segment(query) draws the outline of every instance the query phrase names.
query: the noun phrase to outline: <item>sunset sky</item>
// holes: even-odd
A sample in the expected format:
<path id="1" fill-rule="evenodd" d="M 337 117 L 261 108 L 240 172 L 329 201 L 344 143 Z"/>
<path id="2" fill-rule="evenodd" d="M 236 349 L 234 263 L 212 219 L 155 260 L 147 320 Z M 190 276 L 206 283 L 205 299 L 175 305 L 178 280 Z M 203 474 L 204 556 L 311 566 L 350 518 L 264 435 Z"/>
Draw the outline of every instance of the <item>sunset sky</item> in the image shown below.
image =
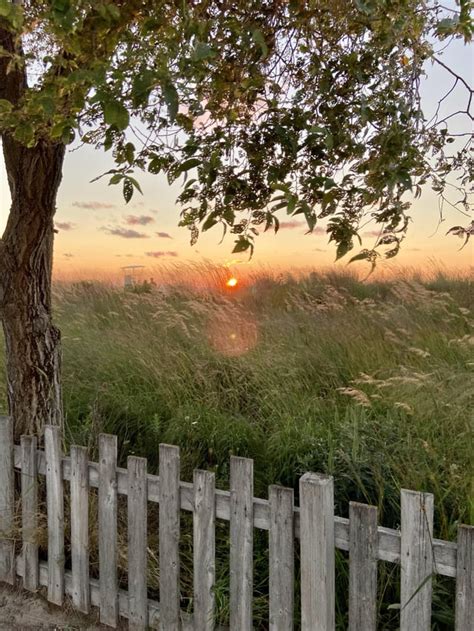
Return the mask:
<path id="1" fill-rule="evenodd" d="M 91 184 L 92 179 L 112 166 L 109 155 L 89 148 L 81 148 L 67 153 L 63 180 L 59 194 L 56 221 L 55 270 L 58 275 L 89 277 L 119 273 L 122 266 L 134 264 L 144 265 L 147 271 L 162 262 L 195 262 L 207 259 L 219 264 L 234 262 L 234 269 L 239 267 L 236 256 L 231 254 L 233 242 L 231 234 L 219 245 L 221 234 L 218 228 L 201 236 L 196 246 L 190 247 L 188 230 L 178 227 L 179 208 L 175 203 L 180 184 L 170 187 L 163 176 L 137 173 L 144 195 L 136 194 L 130 204 L 125 205 L 120 188 L 107 186 L 107 178 Z M 466 268 L 473 263 L 473 251 L 470 245 L 460 251 L 461 241 L 444 233 L 453 225 L 468 225 L 469 219 L 452 208 L 444 207 L 445 221 L 439 226 L 438 200 L 434 193 L 427 189 L 419 200 L 415 200 L 411 212 L 413 220 L 402 250 L 395 261 L 399 265 L 425 267 L 434 261 L 447 267 Z M 305 235 L 305 225 L 300 221 L 289 219 L 283 213 L 279 216 L 282 224 L 279 234 L 268 233 L 257 238 L 255 254 L 250 266 L 317 267 L 332 265 L 335 255 L 334 247 L 327 244 L 327 235 L 320 225 L 312 235 Z M 437 101 L 452 85 L 451 77 L 441 68 L 428 67 L 428 76 L 423 87 L 424 109 L 431 113 Z M 444 63 L 449 63 L 466 78 L 473 78 L 473 51 L 456 42 L 444 54 Z M 0 234 L 6 222 L 10 201 L 2 159 L 0 165 Z M 457 88 L 444 104 L 446 111 L 455 111 L 457 105 L 465 106 L 465 93 Z M 363 233 L 364 247 L 372 247 L 375 241 L 374 226 L 368 226 Z M 456 132 L 470 132 L 465 117 L 461 126 L 457 125 Z M 336 265 L 346 266 L 345 259 Z"/>

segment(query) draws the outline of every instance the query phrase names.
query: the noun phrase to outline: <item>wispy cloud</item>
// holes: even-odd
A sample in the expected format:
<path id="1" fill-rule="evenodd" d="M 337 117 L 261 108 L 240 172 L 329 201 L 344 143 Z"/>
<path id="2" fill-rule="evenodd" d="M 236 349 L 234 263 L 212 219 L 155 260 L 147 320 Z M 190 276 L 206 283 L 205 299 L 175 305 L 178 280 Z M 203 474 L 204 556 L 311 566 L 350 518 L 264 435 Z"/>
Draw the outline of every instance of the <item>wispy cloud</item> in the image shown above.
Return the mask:
<path id="1" fill-rule="evenodd" d="M 71 253 L 64 253 L 63 255 L 64 257 L 69 259 L 74 257 L 75 256 Z"/>
<path id="2" fill-rule="evenodd" d="M 150 236 L 132 229 L 120 228 L 121 227 L 113 228 L 103 227 L 100 229 L 111 235 L 116 236 L 127 239 L 141 239 L 148 238 Z"/>
<path id="3" fill-rule="evenodd" d="M 318 252 L 322 253 L 327 251 L 326 249 L 318 248 L 314 248 L 315 253 L 316 252 Z"/>
<path id="4" fill-rule="evenodd" d="M 149 252 L 145 252 L 145 255 L 149 257 L 157 258 L 168 257 L 177 257 L 178 255 L 179 254 L 175 251 L 151 251 Z"/>
<path id="5" fill-rule="evenodd" d="M 76 201 L 72 203 L 72 206 L 79 208 L 96 210 L 101 209 L 110 209 L 116 206 L 113 204 L 102 202 L 96 201 L 82 202 Z"/>
<path id="6" fill-rule="evenodd" d="M 155 233 L 159 238 L 172 239 L 174 238 L 168 233 L 166 232 L 157 232 Z"/>
<path id="7" fill-rule="evenodd" d="M 156 220 L 152 217 L 148 215 L 129 215 L 125 217 L 125 222 L 129 225 L 143 225 L 141 226 L 147 225 L 155 221 Z"/>
<path id="8" fill-rule="evenodd" d="M 279 224 L 279 228 L 282 229 L 295 229 L 302 228 L 306 225 L 304 223 L 296 220 L 293 220 L 289 221 L 281 221 Z"/>
<path id="9" fill-rule="evenodd" d="M 74 228 L 76 224 L 75 224 L 71 222 L 56 222 L 55 224 L 55 228 L 60 229 L 58 230 L 68 231 Z"/>
<path id="10" fill-rule="evenodd" d="M 381 232 L 381 230 L 370 230 L 372 231 L 368 231 L 364 232 L 362 236 L 365 237 L 372 237 L 376 238 L 380 236 Z"/>

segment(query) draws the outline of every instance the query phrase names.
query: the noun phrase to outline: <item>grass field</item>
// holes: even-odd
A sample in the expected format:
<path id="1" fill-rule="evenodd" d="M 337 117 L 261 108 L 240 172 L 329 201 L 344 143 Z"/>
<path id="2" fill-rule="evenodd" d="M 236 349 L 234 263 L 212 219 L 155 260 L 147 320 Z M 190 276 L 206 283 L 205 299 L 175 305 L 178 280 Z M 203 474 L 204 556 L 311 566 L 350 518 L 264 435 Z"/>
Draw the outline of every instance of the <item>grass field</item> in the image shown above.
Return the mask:
<path id="1" fill-rule="evenodd" d="M 398 527 L 400 487 L 435 493 L 435 537 L 455 539 L 457 523 L 471 523 L 471 426 L 473 347 L 470 285 L 467 278 L 438 275 L 423 281 L 414 276 L 399 280 L 359 282 L 351 274 L 310 274 L 302 278 L 261 276 L 233 293 L 225 292 L 221 270 L 209 270 L 208 289 L 194 291 L 184 284 L 150 293 L 125 292 L 112 286 L 84 283 L 57 285 L 55 292 L 56 319 L 63 331 L 64 359 L 64 395 L 68 441 L 89 445 L 94 452 L 99 432 L 117 433 L 122 463 L 129 453 L 147 457 L 152 472 L 156 469 L 159 442 L 174 443 L 182 448 L 183 478 L 191 480 L 195 467 L 215 470 L 219 487 L 227 488 L 229 454 L 247 456 L 255 459 L 255 494 L 265 498 L 268 483 L 297 487 L 298 477 L 306 471 L 330 472 L 335 478 L 337 514 L 347 516 L 349 499 L 377 504 L 382 525 Z M 380 563 L 380 629 L 396 629 L 398 624 L 396 569 Z M 265 629 L 268 604 L 265 595 L 267 582 L 266 535 L 259 533 L 256 540 L 255 575 L 255 611 L 257 628 Z M 453 580 L 435 580 L 433 629 L 453 628 Z M 219 620 L 225 622 L 228 611 L 228 569 L 225 564 L 229 528 L 218 527 L 219 558 L 217 596 Z M 338 628 L 346 629 L 347 563 L 342 553 L 338 555 Z M 190 566 L 186 562 L 193 547 L 189 536 L 183 546 L 183 595 L 190 591 Z M 151 585 L 157 570 L 150 567 Z"/>

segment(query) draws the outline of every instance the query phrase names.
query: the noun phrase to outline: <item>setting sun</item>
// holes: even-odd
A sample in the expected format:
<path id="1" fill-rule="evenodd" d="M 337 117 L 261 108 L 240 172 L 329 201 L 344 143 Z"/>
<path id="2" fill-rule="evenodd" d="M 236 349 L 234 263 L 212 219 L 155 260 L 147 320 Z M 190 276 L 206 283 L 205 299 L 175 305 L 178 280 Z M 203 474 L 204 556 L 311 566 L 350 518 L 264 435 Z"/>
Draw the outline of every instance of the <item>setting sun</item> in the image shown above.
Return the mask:
<path id="1" fill-rule="evenodd" d="M 236 287 L 238 283 L 238 280 L 234 277 L 232 277 L 228 279 L 226 283 L 226 286 L 230 288 Z"/>

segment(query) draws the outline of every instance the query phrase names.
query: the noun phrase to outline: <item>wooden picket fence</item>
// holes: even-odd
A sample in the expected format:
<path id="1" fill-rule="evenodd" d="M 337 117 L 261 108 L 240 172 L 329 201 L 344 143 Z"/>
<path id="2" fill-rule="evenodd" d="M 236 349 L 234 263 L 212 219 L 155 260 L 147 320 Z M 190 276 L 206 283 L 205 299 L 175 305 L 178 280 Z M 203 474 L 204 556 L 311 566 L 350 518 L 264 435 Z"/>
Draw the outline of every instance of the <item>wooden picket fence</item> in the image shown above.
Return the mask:
<path id="1" fill-rule="evenodd" d="M 23 588 L 33 591 L 46 586 L 48 601 L 62 606 L 67 593 L 76 609 L 87 614 L 92 606 L 99 607 L 101 622 L 115 628 L 120 617 L 127 618 L 131 629 L 146 629 L 207 631 L 214 629 L 215 519 L 230 521 L 230 630 L 252 630 L 253 558 L 253 537 L 255 528 L 269 531 L 269 615 L 271 631 L 286 631 L 294 628 L 294 545 L 300 545 L 301 631 L 333 631 L 335 627 L 335 547 L 349 552 L 349 630 L 368 631 L 376 630 L 377 566 L 379 559 L 401 565 L 400 631 L 428 631 L 431 627 L 431 577 L 436 573 L 456 579 L 456 631 L 469 631 L 474 619 L 473 588 L 474 527 L 459 526 L 457 544 L 433 538 L 433 495 L 406 490 L 401 490 L 401 527 L 399 531 L 378 526 L 376 507 L 351 502 L 348 520 L 334 515 L 333 478 L 308 472 L 299 482 L 300 508 L 294 506 L 293 489 L 270 485 L 268 501 L 253 497 L 253 460 L 231 456 L 230 493 L 215 489 L 214 473 L 195 470 L 193 484 L 180 481 L 180 456 L 178 447 L 166 445 L 159 446 L 159 476 L 147 474 L 146 459 L 129 456 L 127 469 L 117 467 L 117 436 L 101 435 L 99 439 L 99 463 L 89 462 L 85 447 L 72 446 L 69 458 L 62 455 L 60 435 L 56 427 L 46 427 L 44 451 L 38 450 L 36 437 L 23 435 L 20 446 L 13 443 L 12 424 L 8 417 L 0 417 L 0 580 L 12 584 L 21 576 Z M 190 511 L 193 516 L 194 595 L 192 615 L 180 610 L 180 574 L 179 551 L 181 511 Z M 160 603 L 147 598 L 147 502 L 159 503 L 159 533 Z M 127 496 L 128 516 L 128 591 L 119 589 L 117 571 L 117 511 L 119 494 Z M 99 580 L 89 577 L 89 488 L 98 487 L 98 516 Z M 38 476 L 46 476 L 48 543 L 47 561 L 40 561 L 35 536 L 38 526 Z M 70 481 L 71 570 L 65 568 L 64 538 L 64 480 Z M 15 515 L 14 471 L 21 471 L 21 553 L 16 556 L 13 532 Z"/>

